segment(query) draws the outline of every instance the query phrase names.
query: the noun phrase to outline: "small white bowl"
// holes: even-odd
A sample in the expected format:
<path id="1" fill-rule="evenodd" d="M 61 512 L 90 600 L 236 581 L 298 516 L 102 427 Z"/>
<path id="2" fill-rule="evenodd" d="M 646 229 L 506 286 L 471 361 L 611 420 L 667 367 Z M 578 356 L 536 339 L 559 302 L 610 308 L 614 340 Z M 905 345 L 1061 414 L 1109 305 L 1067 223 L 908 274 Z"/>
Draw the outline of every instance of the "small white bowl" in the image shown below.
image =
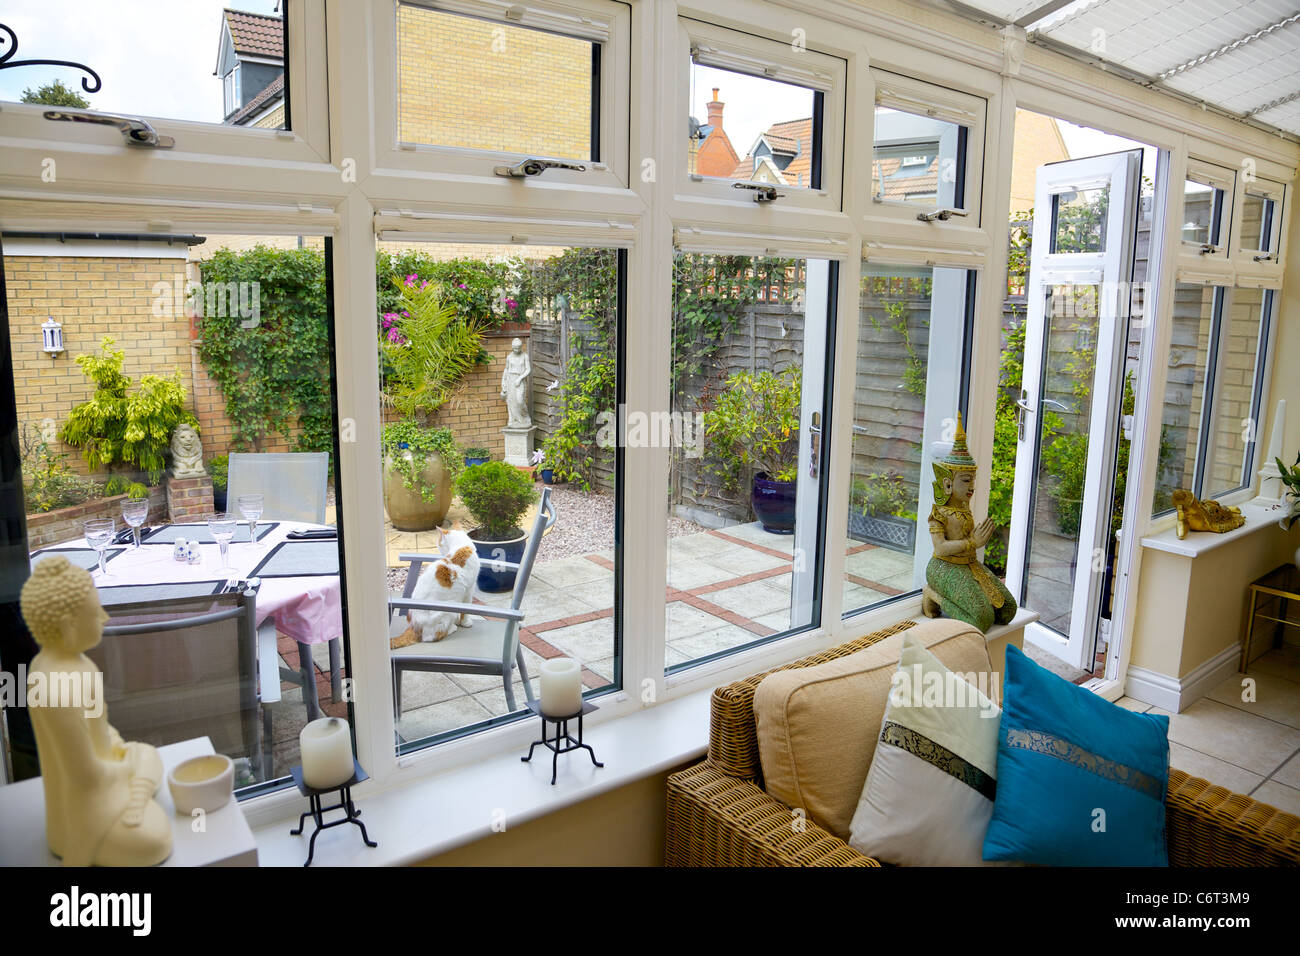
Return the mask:
<path id="1" fill-rule="evenodd" d="M 233 760 L 222 754 L 209 754 L 188 759 L 179 764 L 168 773 L 168 783 L 177 813 L 188 816 L 192 815 L 194 810 L 200 809 L 207 813 L 214 812 L 227 804 L 231 798 L 233 790 Z"/>

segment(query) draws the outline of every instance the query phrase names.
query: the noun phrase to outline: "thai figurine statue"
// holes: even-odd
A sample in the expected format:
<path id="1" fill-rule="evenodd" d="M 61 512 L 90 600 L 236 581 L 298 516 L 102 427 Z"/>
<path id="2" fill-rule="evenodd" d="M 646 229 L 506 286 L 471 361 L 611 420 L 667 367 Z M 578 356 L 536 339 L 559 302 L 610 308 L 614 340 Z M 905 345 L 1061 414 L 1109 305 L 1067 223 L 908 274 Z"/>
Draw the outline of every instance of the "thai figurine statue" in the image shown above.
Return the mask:
<path id="1" fill-rule="evenodd" d="M 1016 601 L 1008 590 L 979 560 L 976 552 L 986 545 L 996 528 L 989 517 L 977 525 L 969 507 L 975 486 L 978 464 L 968 453 L 966 436 L 959 416 L 954 444 L 949 454 L 932 465 L 936 478 L 933 486 L 935 503 L 928 517 L 928 528 L 933 544 L 933 555 L 927 566 L 922 599 L 922 612 L 929 617 L 946 616 L 969 623 L 986 633 L 994 623 L 1010 623 L 1017 610 Z"/>
<path id="2" fill-rule="evenodd" d="M 1246 521 L 1239 508 L 1224 506 L 1214 499 L 1197 500 L 1192 493 L 1179 488 L 1172 493 L 1172 500 L 1176 509 L 1176 534 L 1179 539 L 1184 539 L 1188 530 L 1196 531 L 1222 533 L 1241 527 Z"/>
<path id="3" fill-rule="evenodd" d="M 89 573 L 58 555 L 39 560 L 22 589 L 19 603 L 23 617 L 40 650 L 31 663 L 28 682 L 29 711 L 40 760 L 45 800 L 46 834 L 49 848 L 67 866 L 145 866 L 159 864 L 171 854 L 173 843 L 171 819 L 153 798 L 163 778 L 163 766 L 157 750 L 148 744 L 124 741 L 108 721 L 104 706 L 102 673 L 84 653 L 99 644 L 107 618 Z M 39 705 L 32 699 L 34 685 L 50 689 Z"/>

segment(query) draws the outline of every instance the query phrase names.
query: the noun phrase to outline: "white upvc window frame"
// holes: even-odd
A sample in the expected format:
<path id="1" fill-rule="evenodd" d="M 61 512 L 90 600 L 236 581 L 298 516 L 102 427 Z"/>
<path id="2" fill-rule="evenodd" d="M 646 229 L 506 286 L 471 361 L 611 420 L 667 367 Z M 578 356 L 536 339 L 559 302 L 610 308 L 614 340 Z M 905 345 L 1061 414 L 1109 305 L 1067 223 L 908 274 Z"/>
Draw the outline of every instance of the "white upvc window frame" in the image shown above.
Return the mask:
<path id="1" fill-rule="evenodd" d="M 530 0 L 526 5 L 499 0 L 392 0 L 391 4 L 363 0 L 371 13 L 369 25 L 376 54 L 368 83 L 373 89 L 368 111 L 373 117 L 369 147 L 376 168 L 396 174 L 426 174 L 433 179 L 452 182 L 463 203 L 506 206 L 528 206 L 536 193 L 579 188 L 606 193 L 628 189 L 630 172 L 628 145 L 632 11 L 628 4 L 614 0 Z M 599 158 L 595 161 L 562 159 L 586 167 L 583 171 L 550 168 L 538 177 L 512 178 L 497 176 L 493 168 L 531 158 L 550 158 L 533 154 L 402 142 L 398 139 L 397 14 L 399 2 L 495 23 L 512 28 L 530 28 L 601 43 Z"/>
<path id="2" fill-rule="evenodd" d="M 176 144 L 170 149 L 127 146 L 120 131 L 110 126 L 45 120 L 46 106 L 5 102 L 0 109 L 0 191 L 36 184 L 34 195 L 50 196 L 52 189 L 41 181 L 42 160 L 52 156 L 58 164 L 58 183 L 94 182 L 148 184 L 153 197 L 169 196 L 179 201 L 194 200 L 209 191 L 215 196 L 237 191 L 322 194 L 321 188 L 311 183 L 311 175 L 330 163 L 328 100 L 322 95 L 326 84 L 325 53 L 325 0 L 288 0 L 288 58 L 291 131 L 224 125 L 219 118 L 207 123 L 125 112 L 146 120 L 161 134 L 172 137 Z"/>
<path id="3" fill-rule="evenodd" d="M 677 195 L 689 201 L 715 204 L 725 209 L 723 217 L 738 215 L 757 224 L 771 222 L 770 211 L 785 210 L 838 213 L 843 201 L 846 62 L 842 57 L 819 51 L 813 45 L 796 50 L 788 38 L 778 39 L 745 33 L 681 12 L 676 21 L 676 45 L 664 67 L 675 80 L 675 94 L 670 100 L 674 120 L 670 166 Z M 696 175 L 688 172 L 688 118 L 691 114 L 691 71 L 695 63 L 760 78 L 782 82 L 823 94 L 819 173 L 820 186 L 778 186 L 779 198 L 769 204 L 756 203 L 752 189 L 734 188 L 739 179 Z M 741 160 L 753 143 L 731 142 Z"/>
<path id="4" fill-rule="evenodd" d="M 1188 158 L 1187 173 L 1180 185 L 1178 204 L 1182 223 L 1186 221 L 1185 198 L 1185 182 L 1194 182 L 1222 191 L 1222 198 L 1218 228 L 1219 243 L 1209 242 L 1203 244 L 1181 238 L 1181 227 L 1180 232 L 1181 258 L 1202 259 L 1208 262 L 1223 262 L 1228 259 L 1231 233 L 1236 224 L 1236 192 L 1238 176 L 1233 170 L 1197 158 Z M 1211 227 L 1211 237 L 1215 233 Z"/>
<path id="5" fill-rule="evenodd" d="M 1251 248 L 1252 244 L 1239 233 L 1236 251 L 1239 273 L 1243 276 L 1259 277 L 1280 276 L 1282 271 L 1282 258 L 1285 253 L 1282 247 L 1286 233 L 1283 228 L 1283 221 L 1287 212 L 1286 194 L 1288 190 L 1282 183 L 1254 177 L 1248 183 L 1243 176 L 1240 199 L 1240 216 L 1242 233 L 1245 227 L 1245 203 L 1249 195 L 1272 202 L 1272 213 L 1266 249 Z"/>

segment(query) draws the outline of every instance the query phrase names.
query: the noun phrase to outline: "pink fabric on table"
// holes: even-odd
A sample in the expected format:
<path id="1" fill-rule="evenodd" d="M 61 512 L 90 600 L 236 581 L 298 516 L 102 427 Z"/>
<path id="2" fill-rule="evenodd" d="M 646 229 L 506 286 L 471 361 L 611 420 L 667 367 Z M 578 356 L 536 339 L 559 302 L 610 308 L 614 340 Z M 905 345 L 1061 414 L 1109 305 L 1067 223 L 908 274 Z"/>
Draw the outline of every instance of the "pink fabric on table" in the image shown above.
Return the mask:
<path id="1" fill-rule="evenodd" d="M 101 577 L 97 570 L 91 572 L 97 587 L 172 583 L 250 577 L 252 572 L 291 531 L 325 527 L 310 523 L 282 521 L 255 546 L 248 543 L 232 542 L 229 546 L 229 561 L 232 571 L 221 572 L 219 547 L 216 543 L 200 545 L 202 561 L 194 566 L 172 560 L 172 544 L 144 545 L 136 551 L 128 544 L 123 552 L 107 563 L 108 578 Z M 312 576 L 262 578 L 257 597 L 257 623 L 273 618 L 277 630 L 303 644 L 323 643 L 342 636 L 341 592 L 339 575 L 316 575 Z M 89 547 L 83 539 L 50 546 L 54 548 Z"/>

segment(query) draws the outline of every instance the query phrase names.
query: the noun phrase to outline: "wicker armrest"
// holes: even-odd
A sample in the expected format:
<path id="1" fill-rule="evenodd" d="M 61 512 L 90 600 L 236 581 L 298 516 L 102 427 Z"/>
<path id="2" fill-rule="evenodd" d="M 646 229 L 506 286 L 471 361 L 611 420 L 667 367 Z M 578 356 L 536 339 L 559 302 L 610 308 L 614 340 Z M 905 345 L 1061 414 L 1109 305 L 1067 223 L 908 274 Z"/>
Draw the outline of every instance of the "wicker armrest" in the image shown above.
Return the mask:
<path id="1" fill-rule="evenodd" d="M 810 821 L 796 817 L 791 810 L 752 783 L 726 774 L 706 761 L 668 777 L 666 864 L 673 866 L 877 866 L 877 861 L 862 855 L 835 836 Z"/>
<path id="2" fill-rule="evenodd" d="M 1300 866 L 1300 818 L 1180 771 L 1171 769 L 1166 805 L 1166 833 L 1171 866 Z"/>

